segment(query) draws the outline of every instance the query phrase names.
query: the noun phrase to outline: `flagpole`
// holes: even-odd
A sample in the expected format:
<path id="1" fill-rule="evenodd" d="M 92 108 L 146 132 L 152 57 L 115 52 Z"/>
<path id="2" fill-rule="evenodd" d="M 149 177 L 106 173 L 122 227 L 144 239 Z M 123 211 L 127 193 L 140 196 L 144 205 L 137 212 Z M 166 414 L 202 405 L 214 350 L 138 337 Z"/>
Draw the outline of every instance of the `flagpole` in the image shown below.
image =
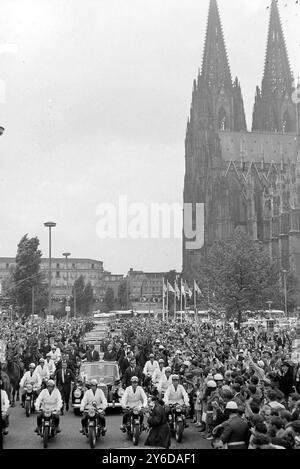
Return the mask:
<path id="1" fill-rule="evenodd" d="M 167 282 L 167 290 L 166 305 L 166 310 L 167 312 L 169 307 L 168 302 L 168 295 L 169 291 L 168 284 L 168 279 Z M 165 316 L 164 319 L 165 321 Z"/>
<path id="2" fill-rule="evenodd" d="M 163 312 L 164 310 L 164 278 L 163 276 L 162 283 L 163 281 L 162 287 L 162 291 L 163 305 Z"/>
<path id="3" fill-rule="evenodd" d="M 176 320 L 176 301 L 177 297 L 176 284 L 176 279 L 174 282 L 175 295 L 174 296 L 174 320 Z"/>
<path id="4" fill-rule="evenodd" d="M 194 282 L 194 307 L 195 317 L 196 315 L 196 294 L 195 283 L 195 279 Z"/>
<path id="5" fill-rule="evenodd" d="M 180 292 L 180 309 L 182 312 L 182 279 L 181 277 Z"/>

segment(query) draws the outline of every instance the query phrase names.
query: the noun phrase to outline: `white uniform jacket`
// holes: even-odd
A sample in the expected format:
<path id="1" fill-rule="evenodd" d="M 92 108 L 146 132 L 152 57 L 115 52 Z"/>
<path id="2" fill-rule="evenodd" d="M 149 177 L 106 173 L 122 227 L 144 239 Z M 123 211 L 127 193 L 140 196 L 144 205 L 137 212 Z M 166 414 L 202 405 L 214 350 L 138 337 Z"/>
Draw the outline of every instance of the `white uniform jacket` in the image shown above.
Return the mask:
<path id="1" fill-rule="evenodd" d="M 150 360 L 148 361 L 147 361 L 144 367 L 143 372 L 146 375 L 148 375 L 148 373 L 152 376 L 155 369 L 159 368 L 158 362 L 155 359 L 152 364 Z"/>
<path id="2" fill-rule="evenodd" d="M 108 404 L 107 405 L 107 400 L 103 392 L 99 387 L 98 389 L 97 387 L 95 395 L 92 390 L 92 389 L 87 390 L 84 395 L 81 402 L 80 409 L 82 411 L 83 411 L 85 407 L 90 406 L 95 401 L 97 402 L 97 406 L 103 408 L 101 409 L 105 410 Z"/>
<path id="3" fill-rule="evenodd" d="M 163 373 L 157 385 L 157 390 L 160 392 L 165 392 L 172 383 L 172 379 L 171 374 L 168 379 L 164 372 Z"/>
<path id="4" fill-rule="evenodd" d="M 8 396 L 5 390 L 1 389 L 1 411 L 3 412 L 7 412 L 7 411 L 10 406 L 10 405 L 9 401 Z"/>
<path id="5" fill-rule="evenodd" d="M 45 362 L 45 365 L 44 363 L 43 367 L 40 365 L 39 364 L 36 368 L 36 370 L 39 375 L 42 381 L 45 378 L 49 379 L 50 377 L 50 372 L 48 367 Z"/>
<path id="6" fill-rule="evenodd" d="M 173 404 L 177 403 L 182 405 L 183 403 L 187 406 L 189 406 L 189 399 L 188 395 L 186 391 L 182 385 L 178 384 L 177 390 L 176 391 L 173 384 L 171 384 L 166 391 L 163 400 L 166 404 Z"/>
<path id="7" fill-rule="evenodd" d="M 52 350 L 48 353 L 51 353 L 51 359 L 55 362 L 53 363 L 57 363 L 61 358 L 61 352 L 59 348 L 55 348 L 57 349 L 54 351 Z"/>
<path id="8" fill-rule="evenodd" d="M 28 384 L 36 385 L 36 386 L 40 387 L 42 382 L 40 376 L 36 370 L 37 369 L 35 369 L 31 377 L 31 371 L 29 371 L 25 372 L 20 382 L 20 387 L 22 388 Z"/>
<path id="9" fill-rule="evenodd" d="M 131 408 L 136 407 L 147 407 L 147 396 L 145 392 L 141 386 L 137 386 L 135 393 L 132 386 L 128 386 L 125 391 L 123 395 L 121 400 L 121 404 L 123 408 L 127 407 L 127 406 Z"/>
<path id="10" fill-rule="evenodd" d="M 56 388 L 54 388 L 51 394 L 49 393 L 48 389 L 46 389 L 42 390 L 36 400 L 35 405 L 36 410 L 40 410 L 39 409 L 41 406 L 43 410 L 47 409 L 53 411 L 60 411 L 63 404 L 61 395 L 60 391 Z"/>
<path id="11" fill-rule="evenodd" d="M 50 374 L 50 375 L 54 375 L 56 370 L 56 367 L 54 362 L 51 357 L 49 361 L 47 359 L 45 362 L 45 366 L 46 364 L 49 370 Z"/>
<path id="12" fill-rule="evenodd" d="M 165 367 L 163 367 L 162 370 L 160 368 L 156 368 L 153 373 L 152 376 L 152 382 L 153 384 L 157 384 L 164 373 Z"/>

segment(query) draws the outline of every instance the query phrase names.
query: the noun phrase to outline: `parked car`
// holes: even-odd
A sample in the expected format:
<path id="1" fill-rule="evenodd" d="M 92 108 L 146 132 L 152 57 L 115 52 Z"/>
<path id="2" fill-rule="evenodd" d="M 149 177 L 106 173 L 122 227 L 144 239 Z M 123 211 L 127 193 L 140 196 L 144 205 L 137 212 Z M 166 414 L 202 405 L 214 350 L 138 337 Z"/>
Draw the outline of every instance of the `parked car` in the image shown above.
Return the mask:
<path id="1" fill-rule="evenodd" d="M 124 391 L 122 387 L 120 377 L 118 364 L 117 362 L 100 360 L 95 362 L 82 362 L 80 366 L 79 372 L 79 376 L 83 381 L 87 385 L 93 378 L 97 379 L 98 383 L 99 383 L 98 387 L 102 389 L 108 402 L 108 408 L 121 408 L 121 404 L 120 401 Z"/>

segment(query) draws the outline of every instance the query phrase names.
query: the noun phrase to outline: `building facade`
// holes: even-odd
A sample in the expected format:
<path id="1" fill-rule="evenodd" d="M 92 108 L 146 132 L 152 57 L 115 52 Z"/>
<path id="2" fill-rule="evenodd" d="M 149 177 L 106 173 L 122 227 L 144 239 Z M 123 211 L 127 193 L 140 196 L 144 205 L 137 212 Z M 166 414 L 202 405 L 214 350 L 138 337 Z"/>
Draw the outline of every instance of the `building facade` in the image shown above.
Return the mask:
<path id="1" fill-rule="evenodd" d="M 105 271 L 104 270 L 103 277 L 103 287 L 105 291 L 109 288 L 113 289 L 114 294 L 114 298 L 116 299 L 118 298 L 119 286 L 123 283 L 124 279 L 124 275 L 122 274 L 112 274 L 111 272 Z"/>
<path id="2" fill-rule="evenodd" d="M 67 264 L 65 258 L 51 258 L 51 284 L 54 298 L 58 300 L 67 296 L 67 294 L 72 297 L 72 290 L 76 279 L 83 275 L 85 283 L 91 282 L 95 299 L 99 299 L 103 298 L 106 290 L 105 284 L 103 280 L 103 262 L 98 260 L 77 258 L 68 258 Z M 0 257 L 0 282 L 7 278 L 15 265 L 15 258 Z M 41 270 L 45 275 L 45 280 L 48 281 L 49 258 L 41 258 Z"/>
<path id="3" fill-rule="evenodd" d="M 163 280 L 167 276 L 167 272 L 149 272 L 137 271 L 130 268 L 126 278 L 128 289 L 129 300 L 137 302 L 144 301 L 158 301 L 162 302 Z"/>
<path id="4" fill-rule="evenodd" d="M 235 228 L 240 227 L 254 239 L 263 242 L 280 268 L 292 272 L 300 279 L 300 153 L 299 120 L 300 110 L 296 88 L 289 62 L 276 0 L 271 3 L 265 67 L 261 87 L 257 87 L 253 112 L 252 132 L 247 131 L 242 92 L 238 78 L 232 80 L 218 8 L 216 0 L 210 0 L 206 37 L 201 71 L 194 81 L 190 114 L 187 125 L 185 148 L 184 202 L 193 205 L 192 222 L 194 228 L 196 221 L 196 203 L 204 204 L 204 246 L 200 249 L 188 249 L 187 238 L 183 234 L 183 273 L 185 278 L 197 278 L 201 265 L 201 260 L 215 240 L 225 240 L 231 238 Z"/>

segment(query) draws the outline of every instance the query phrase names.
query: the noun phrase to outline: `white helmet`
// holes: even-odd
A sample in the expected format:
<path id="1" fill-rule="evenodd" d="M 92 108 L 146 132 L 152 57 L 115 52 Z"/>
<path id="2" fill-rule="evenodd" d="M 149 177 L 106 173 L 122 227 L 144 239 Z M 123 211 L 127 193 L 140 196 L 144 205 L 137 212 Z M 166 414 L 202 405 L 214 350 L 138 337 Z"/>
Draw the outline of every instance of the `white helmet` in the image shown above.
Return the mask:
<path id="1" fill-rule="evenodd" d="M 35 366 L 35 363 L 30 363 L 29 366 L 29 368 L 35 368 L 36 364 Z"/>
<path id="2" fill-rule="evenodd" d="M 216 382 L 213 380 L 209 380 L 207 383 L 207 387 L 210 388 L 216 388 L 217 386 Z"/>
<path id="3" fill-rule="evenodd" d="M 238 406 L 236 402 L 234 401 L 229 401 L 226 405 L 226 409 L 233 410 L 238 410 Z"/>
<path id="4" fill-rule="evenodd" d="M 222 375 L 223 374 L 218 373 L 214 375 L 214 380 L 217 381 L 222 381 L 224 379 Z"/>
<path id="5" fill-rule="evenodd" d="M 97 379 L 93 378 L 95 379 L 93 379 L 90 381 L 91 385 L 98 385 Z"/>

